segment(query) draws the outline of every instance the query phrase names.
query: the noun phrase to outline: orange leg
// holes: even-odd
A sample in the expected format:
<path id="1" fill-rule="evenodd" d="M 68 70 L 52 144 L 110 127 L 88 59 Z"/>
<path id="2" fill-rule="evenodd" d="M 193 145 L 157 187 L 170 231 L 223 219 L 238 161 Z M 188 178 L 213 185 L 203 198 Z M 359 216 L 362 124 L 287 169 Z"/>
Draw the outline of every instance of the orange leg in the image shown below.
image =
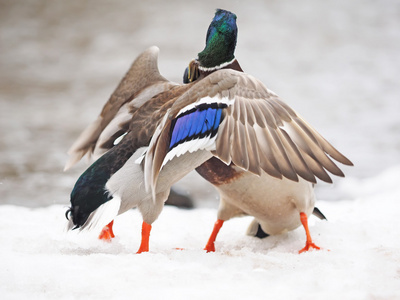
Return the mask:
<path id="1" fill-rule="evenodd" d="M 103 228 L 99 236 L 99 239 L 104 240 L 108 242 L 110 242 L 112 238 L 116 237 L 115 236 L 112 229 L 113 225 L 113 221 L 110 222 L 110 223 Z"/>
<path id="2" fill-rule="evenodd" d="M 149 243 L 150 233 L 152 226 L 149 224 L 145 222 L 143 222 L 142 225 L 142 235 L 141 244 L 138 251 L 137 250 L 137 254 L 139 254 L 143 252 L 148 252 L 149 250 Z"/>
<path id="3" fill-rule="evenodd" d="M 218 233 L 224 222 L 223 220 L 218 219 L 215 224 L 212 232 L 206 246 L 205 245 L 204 251 L 205 249 L 207 253 L 210 252 L 215 252 L 215 246 L 214 244 Z"/>
<path id="4" fill-rule="evenodd" d="M 305 213 L 301 212 L 300 215 L 300 219 L 303 226 L 306 232 L 306 234 L 307 238 L 305 247 L 298 252 L 301 253 L 302 253 L 306 251 L 309 251 L 310 249 L 311 248 L 319 250 L 321 248 L 317 246 L 312 242 L 312 241 L 308 226 L 308 223 L 307 216 Z"/>

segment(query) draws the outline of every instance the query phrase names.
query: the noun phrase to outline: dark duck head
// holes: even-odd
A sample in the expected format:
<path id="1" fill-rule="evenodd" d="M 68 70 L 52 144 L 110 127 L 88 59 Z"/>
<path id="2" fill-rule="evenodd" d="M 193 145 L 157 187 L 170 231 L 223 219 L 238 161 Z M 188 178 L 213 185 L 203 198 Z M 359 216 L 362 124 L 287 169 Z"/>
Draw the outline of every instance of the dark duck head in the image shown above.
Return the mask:
<path id="1" fill-rule="evenodd" d="M 72 221 L 75 226 L 74 229 L 83 226 L 90 214 L 102 204 L 108 201 L 112 198 L 108 194 L 105 189 L 105 184 L 111 175 L 109 170 L 103 168 L 98 164 L 102 161 L 96 161 L 93 165 L 86 170 L 80 177 L 76 183 L 71 193 L 71 207 L 67 210 L 66 215 L 67 219 L 72 218 Z"/>
<path id="2" fill-rule="evenodd" d="M 191 61 L 188 68 L 186 68 L 183 79 L 184 83 L 192 82 L 200 78 L 204 77 L 213 72 L 220 69 L 224 69 L 228 68 L 243 71 L 235 58 L 234 54 L 237 41 L 237 35 L 238 31 L 236 23 L 236 15 L 228 11 L 220 9 L 217 9 L 214 17 L 208 29 L 206 39 L 206 45 L 203 51 L 200 52 L 197 59 Z"/>
<path id="3" fill-rule="evenodd" d="M 71 218 L 72 223 L 76 226 L 73 229 L 83 226 L 88 219 L 91 213 L 103 204 L 112 199 L 105 185 L 112 175 L 122 167 L 132 154 L 130 147 L 125 145 L 124 141 L 117 146 L 111 149 L 92 164 L 78 179 L 70 195 L 71 207 L 67 210 L 66 215 L 67 219 Z"/>

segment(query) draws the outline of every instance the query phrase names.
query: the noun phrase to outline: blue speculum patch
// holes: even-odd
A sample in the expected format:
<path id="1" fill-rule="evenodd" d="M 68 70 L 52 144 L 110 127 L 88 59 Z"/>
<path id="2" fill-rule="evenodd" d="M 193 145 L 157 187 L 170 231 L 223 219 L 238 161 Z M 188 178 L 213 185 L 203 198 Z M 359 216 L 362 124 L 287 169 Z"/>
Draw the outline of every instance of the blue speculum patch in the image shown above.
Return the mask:
<path id="1" fill-rule="evenodd" d="M 203 104 L 182 114 L 172 122 L 170 135 L 171 137 L 169 148 L 170 150 L 178 145 L 191 140 L 208 136 L 212 137 L 215 136 L 222 121 L 222 110 L 228 106 L 226 104 L 212 103 L 210 104 Z"/>

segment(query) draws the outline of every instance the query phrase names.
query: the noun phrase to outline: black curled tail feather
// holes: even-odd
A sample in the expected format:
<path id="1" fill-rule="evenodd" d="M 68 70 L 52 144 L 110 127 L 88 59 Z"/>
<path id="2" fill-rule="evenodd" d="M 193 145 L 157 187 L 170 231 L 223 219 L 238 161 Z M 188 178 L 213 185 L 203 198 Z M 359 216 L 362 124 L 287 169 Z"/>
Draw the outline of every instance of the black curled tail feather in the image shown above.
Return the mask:
<path id="1" fill-rule="evenodd" d="M 71 206 L 65 213 L 65 215 L 66 219 L 70 222 L 70 224 L 68 228 L 68 230 L 73 230 L 79 228 L 79 226 L 78 225 L 75 224 L 73 217 L 73 212 L 74 210 Z M 72 227 L 72 225 L 72 224 L 76 226 Z M 71 222 L 73 223 L 71 224 Z"/>
<path id="2" fill-rule="evenodd" d="M 70 230 L 74 230 L 80 227 L 79 224 L 78 226 L 74 220 L 74 211 L 76 216 L 76 209 L 74 207 L 70 207 L 65 213 L 65 216 L 68 221 L 73 223 L 74 227 L 73 228 L 71 223 L 69 229 Z"/>
<path id="3" fill-rule="evenodd" d="M 68 221 L 70 221 L 70 217 L 72 213 L 73 210 L 71 206 L 65 213 L 65 216 Z"/>
<path id="4" fill-rule="evenodd" d="M 79 206 L 72 206 L 65 212 L 65 216 L 67 220 L 73 223 L 73 225 L 76 225 L 71 229 L 74 230 L 84 225 L 90 214 L 86 213 L 83 213 L 83 212 L 79 210 Z"/>

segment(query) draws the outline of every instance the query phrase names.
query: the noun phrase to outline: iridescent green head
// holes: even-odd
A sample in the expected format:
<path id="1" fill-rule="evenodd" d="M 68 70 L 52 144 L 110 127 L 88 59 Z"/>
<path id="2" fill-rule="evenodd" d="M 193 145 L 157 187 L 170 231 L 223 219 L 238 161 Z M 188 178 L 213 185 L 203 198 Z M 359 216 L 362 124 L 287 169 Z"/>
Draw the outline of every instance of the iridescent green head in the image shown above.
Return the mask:
<path id="1" fill-rule="evenodd" d="M 198 60 L 201 66 L 207 68 L 213 68 L 225 63 L 232 61 L 234 59 L 234 55 L 237 39 L 237 33 L 238 31 L 236 23 L 236 15 L 228 11 L 220 9 L 217 9 L 214 17 L 208 29 L 206 39 L 206 45 L 204 50 L 198 54 Z"/>

